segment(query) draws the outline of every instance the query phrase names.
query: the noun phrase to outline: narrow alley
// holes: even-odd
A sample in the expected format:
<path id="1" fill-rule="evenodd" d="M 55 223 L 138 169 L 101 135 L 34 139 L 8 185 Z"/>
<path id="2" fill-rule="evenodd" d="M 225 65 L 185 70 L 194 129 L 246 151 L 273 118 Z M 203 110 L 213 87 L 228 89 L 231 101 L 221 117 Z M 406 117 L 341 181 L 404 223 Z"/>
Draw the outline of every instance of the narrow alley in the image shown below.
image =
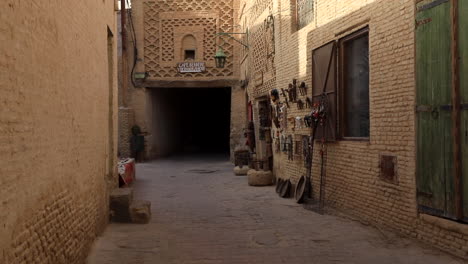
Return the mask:
<path id="1" fill-rule="evenodd" d="M 38 1 L 0 0 L 0 15 L 0 264 L 276 264 L 345 263 L 366 264 L 468 264 L 468 29 L 468 0 L 124 0 Z"/>
<path id="2" fill-rule="evenodd" d="M 140 164 L 137 168 L 137 180 L 135 184 L 135 198 L 149 200 L 152 204 L 152 219 L 149 225 L 115 224 L 109 225 L 103 236 L 98 239 L 88 259 L 88 264 L 111 264 L 198 263 L 202 264 L 217 263 L 231 263 L 235 264 L 250 263 L 292 263 L 325 263 L 394 264 L 401 263 L 448 264 L 463 263 L 435 249 L 423 246 L 417 242 L 402 238 L 394 234 L 365 225 L 344 216 L 321 215 L 303 208 L 291 199 L 282 199 L 275 194 L 274 187 L 248 187 L 246 177 L 233 176 L 231 163 L 223 156 L 203 156 L 195 157 L 188 156 Z"/>

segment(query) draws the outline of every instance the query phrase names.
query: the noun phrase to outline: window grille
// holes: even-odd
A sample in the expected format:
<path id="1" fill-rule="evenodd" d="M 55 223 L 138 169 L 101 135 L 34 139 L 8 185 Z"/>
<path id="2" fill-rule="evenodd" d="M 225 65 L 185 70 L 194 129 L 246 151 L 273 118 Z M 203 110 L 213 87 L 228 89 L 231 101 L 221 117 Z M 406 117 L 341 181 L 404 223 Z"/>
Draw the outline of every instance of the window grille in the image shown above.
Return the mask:
<path id="1" fill-rule="evenodd" d="M 313 21 L 314 19 L 314 0 L 296 0 L 296 21 L 298 30 L 303 28 Z"/>

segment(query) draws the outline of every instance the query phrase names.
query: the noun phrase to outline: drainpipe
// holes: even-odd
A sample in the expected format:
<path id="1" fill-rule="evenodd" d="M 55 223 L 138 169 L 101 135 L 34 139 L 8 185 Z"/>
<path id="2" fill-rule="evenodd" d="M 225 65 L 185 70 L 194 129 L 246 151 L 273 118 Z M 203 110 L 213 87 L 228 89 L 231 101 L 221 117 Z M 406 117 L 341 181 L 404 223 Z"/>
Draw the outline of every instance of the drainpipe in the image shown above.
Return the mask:
<path id="1" fill-rule="evenodd" d="M 128 81 L 127 56 L 127 44 L 126 23 L 126 0 L 121 0 L 121 25 L 122 53 L 122 101 L 123 107 L 127 107 L 127 97 Z"/>

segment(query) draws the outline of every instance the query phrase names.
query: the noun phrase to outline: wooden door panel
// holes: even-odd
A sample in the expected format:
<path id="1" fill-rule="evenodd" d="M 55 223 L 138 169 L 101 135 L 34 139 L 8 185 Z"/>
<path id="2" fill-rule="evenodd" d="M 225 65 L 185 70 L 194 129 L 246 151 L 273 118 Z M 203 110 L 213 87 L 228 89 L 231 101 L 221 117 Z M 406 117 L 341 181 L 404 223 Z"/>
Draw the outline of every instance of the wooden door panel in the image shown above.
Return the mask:
<path id="1" fill-rule="evenodd" d="M 450 160 L 446 157 L 451 155 L 450 150 L 451 144 L 449 136 L 451 132 L 449 123 L 450 117 L 444 117 L 434 121 L 431 112 L 419 113 L 418 120 L 418 166 L 418 176 L 417 180 L 418 184 L 418 200 L 421 206 L 428 207 L 423 209 L 430 209 L 437 210 L 436 214 L 445 215 L 446 209 L 446 193 L 447 177 L 450 177 L 451 168 Z"/>
<path id="2" fill-rule="evenodd" d="M 431 1 L 418 2 L 416 20 L 416 47 L 417 93 L 417 174 L 418 202 L 422 211 L 433 214 L 449 217 L 454 216 L 453 199 L 453 167 L 451 129 L 451 113 L 444 107 L 451 104 L 451 52 L 450 34 L 451 30 L 450 17 L 450 6 L 449 2 Z M 442 3 L 434 6 L 435 2 Z"/>

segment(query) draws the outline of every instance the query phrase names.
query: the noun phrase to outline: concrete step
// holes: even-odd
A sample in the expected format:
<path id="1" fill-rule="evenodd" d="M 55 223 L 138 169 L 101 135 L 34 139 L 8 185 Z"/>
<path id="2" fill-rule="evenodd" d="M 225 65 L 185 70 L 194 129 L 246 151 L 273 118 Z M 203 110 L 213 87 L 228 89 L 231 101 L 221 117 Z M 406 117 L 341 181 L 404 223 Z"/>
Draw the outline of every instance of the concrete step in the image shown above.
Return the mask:
<path id="1" fill-rule="evenodd" d="M 110 206 L 111 222 L 120 222 L 127 223 L 131 222 L 130 210 L 129 209 L 133 201 L 133 188 L 119 188 L 113 190 L 110 195 Z"/>

